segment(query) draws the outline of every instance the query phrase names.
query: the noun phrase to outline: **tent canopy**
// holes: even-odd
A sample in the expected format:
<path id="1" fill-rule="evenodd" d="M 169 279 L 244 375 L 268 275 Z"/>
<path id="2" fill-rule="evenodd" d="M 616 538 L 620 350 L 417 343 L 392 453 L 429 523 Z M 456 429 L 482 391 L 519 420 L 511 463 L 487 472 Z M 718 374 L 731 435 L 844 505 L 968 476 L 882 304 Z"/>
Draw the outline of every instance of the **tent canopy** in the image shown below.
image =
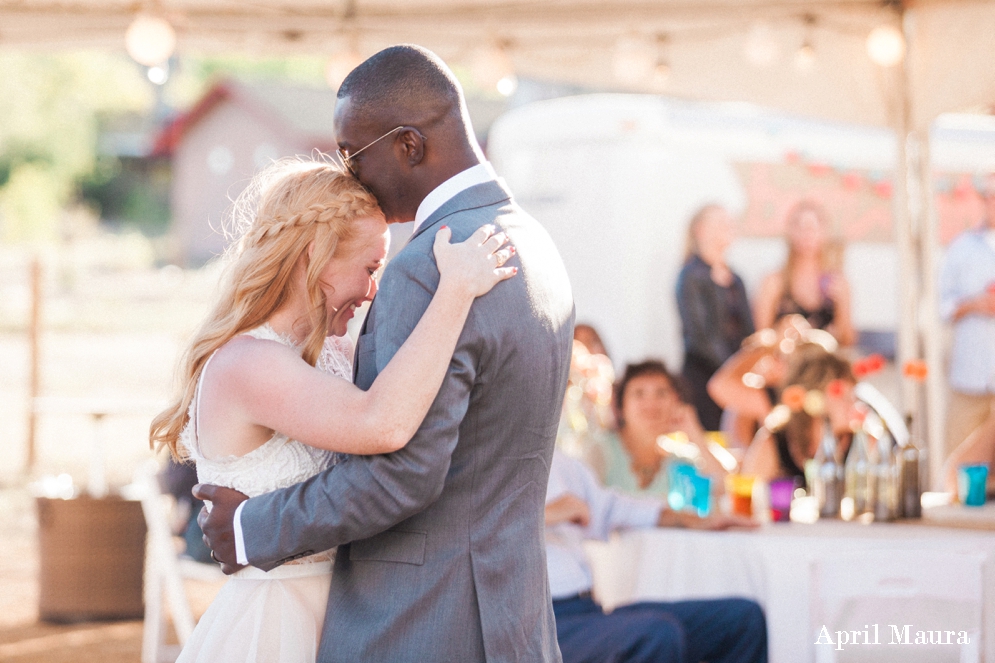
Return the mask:
<path id="1" fill-rule="evenodd" d="M 391 43 L 412 42 L 425 45 L 452 62 L 471 62 L 483 47 L 503 46 L 519 75 L 570 82 L 607 89 L 665 93 L 693 99 L 752 102 L 809 116 L 880 126 L 894 125 L 897 69 L 877 66 L 867 57 L 866 38 L 875 25 L 898 24 L 902 3 L 861 0 L 553 0 L 540 3 L 522 0 L 271 0 L 261 4 L 228 0 L 162 0 L 150 6 L 177 29 L 179 51 L 237 51 L 284 54 L 332 54 L 348 49 L 365 56 Z M 924 127 L 939 113 L 978 108 L 995 100 L 995 3 L 987 0 L 921 0 L 903 3 L 911 18 L 905 28 L 911 47 L 908 59 L 910 125 Z M 128 0 L 0 0 L 0 44 L 7 46 L 122 48 L 125 30 L 143 5 Z M 649 44 L 670 69 L 665 83 L 653 76 L 620 82 L 617 71 L 619 50 L 627 44 Z M 796 52 L 807 42 L 814 57 L 808 70 L 800 71 L 794 62 Z"/>
<path id="2" fill-rule="evenodd" d="M 517 75 L 577 83 L 597 88 L 661 93 L 700 100 L 748 102 L 813 117 L 893 128 L 897 139 L 895 222 L 901 289 L 900 361 L 924 355 L 932 368 L 926 390 L 931 454 L 942 458 L 942 348 L 936 304 L 936 233 L 928 134 L 929 125 L 942 112 L 990 108 L 995 100 L 995 7 L 993 0 L 543 0 L 271 0 L 250 3 L 233 0 L 149 0 L 148 4 L 125 0 L 0 0 L 0 46 L 121 48 L 127 28 L 140 10 L 157 13 L 175 28 L 180 51 L 239 51 L 274 54 L 348 54 L 347 63 L 393 43 L 414 42 L 432 49 L 452 64 L 491 60 L 491 70 L 512 68 Z M 892 67 L 873 63 L 868 54 L 868 35 L 883 24 L 900 31 L 908 50 Z M 904 385 L 904 410 L 912 412 L 918 402 L 911 384 Z M 939 484 L 940 464 L 931 467 L 934 484 Z"/>

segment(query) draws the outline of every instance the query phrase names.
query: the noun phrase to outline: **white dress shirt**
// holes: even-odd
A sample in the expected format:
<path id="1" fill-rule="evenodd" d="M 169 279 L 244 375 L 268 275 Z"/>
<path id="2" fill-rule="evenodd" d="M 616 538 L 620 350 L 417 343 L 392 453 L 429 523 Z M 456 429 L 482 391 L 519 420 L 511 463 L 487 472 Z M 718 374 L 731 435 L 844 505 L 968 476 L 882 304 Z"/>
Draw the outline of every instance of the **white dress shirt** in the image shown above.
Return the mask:
<path id="1" fill-rule="evenodd" d="M 461 192 L 474 186 L 484 183 L 497 180 L 498 176 L 489 162 L 483 162 L 458 173 L 435 188 L 424 198 L 417 209 L 412 233 L 414 232 L 436 211 L 444 204 Z"/>
<path id="2" fill-rule="evenodd" d="M 458 194 L 474 186 L 488 182 L 497 180 L 498 176 L 489 162 L 483 162 L 462 171 L 453 176 L 432 190 L 423 200 L 416 211 L 413 232 L 443 205 Z M 241 521 L 241 514 L 245 501 L 236 508 L 233 525 L 237 562 L 242 565 L 248 564 Z"/>
<path id="3" fill-rule="evenodd" d="M 624 529 L 649 528 L 657 525 L 663 505 L 659 500 L 633 497 L 601 486 L 591 470 L 580 461 L 570 457 L 557 450 L 553 456 L 546 500 L 546 505 L 567 493 L 582 499 L 589 506 L 590 522 L 586 528 L 572 523 L 563 523 L 545 527 L 547 566 L 551 595 L 554 600 L 571 597 L 592 590 L 593 579 L 583 546 L 584 539 L 606 540 L 611 532 Z"/>

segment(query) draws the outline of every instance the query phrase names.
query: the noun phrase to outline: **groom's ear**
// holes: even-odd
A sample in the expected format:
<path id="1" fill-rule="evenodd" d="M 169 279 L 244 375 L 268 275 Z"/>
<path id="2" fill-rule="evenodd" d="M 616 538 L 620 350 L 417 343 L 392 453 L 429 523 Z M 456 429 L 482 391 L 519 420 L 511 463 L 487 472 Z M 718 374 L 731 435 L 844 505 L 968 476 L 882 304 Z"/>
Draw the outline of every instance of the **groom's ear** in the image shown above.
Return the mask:
<path id="1" fill-rule="evenodd" d="M 425 157 L 425 141 L 418 131 L 411 129 L 406 129 L 401 132 L 399 139 L 403 157 L 408 167 L 414 167 L 422 163 Z"/>

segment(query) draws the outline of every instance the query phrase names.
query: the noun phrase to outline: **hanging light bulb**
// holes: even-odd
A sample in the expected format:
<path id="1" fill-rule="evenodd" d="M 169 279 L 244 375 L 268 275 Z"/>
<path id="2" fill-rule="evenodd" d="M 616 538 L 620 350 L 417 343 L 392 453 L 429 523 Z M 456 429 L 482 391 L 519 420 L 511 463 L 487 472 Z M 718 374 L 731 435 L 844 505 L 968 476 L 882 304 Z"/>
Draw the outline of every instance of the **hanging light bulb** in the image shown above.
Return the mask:
<path id="1" fill-rule="evenodd" d="M 816 56 L 815 50 L 811 43 L 805 41 L 795 54 L 794 59 L 794 65 L 796 69 L 801 72 L 808 72 L 814 67 Z"/>
<path id="2" fill-rule="evenodd" d="M 646 81 L 653 75 L 655 66 L 657 62 L 657 51 L 656 46 L 652 41 L 645 37 L 637 35 L 622 36 L 617 42 L 613 56 L 613 72 L 617 80 L 625 84 L 638 84 Z"/>
<path id="3" fill-rule="evenodd" d="M 147 77 L 153 84 L 161 86 L 165 84 L 169 77 L 169 70 L 168 63 L 165 63 L 151 67 L 147 70 Z"/>
<path id="4" fill-rule="evenodd" d="M 744 51 L 747 58 L 754 66 L 765 67 L 771 65 L 780 56 L 780 47 L 769 24 L 762 22 L 756 22 L 751 28 L 747 38 Z"/>
<path id="5" fill-rule="evenodd" d="M 817 19 L 814 15 L 807 15 L 803 18 L 805 29 L 805 36 L 802 44 L 794 56 L 794 65 L 797 71 L 802 72 L 808 72 L 814 67 L 816 59 L 816 52 L 813 43 L 813 35 Z"/>
<path id="6" fill-rule="evenodd" d="M 133 59 L 141 64 L 150 67 L 159 65 L 166 61 L 173 54 L 176 44 L 176 34 L 169 22 L 162 18 L 147 14 L 138 14 L 125 32 L 125 40 L 126 50 Z"/>
<path id="7" fill-rule="evenodd" d="M 508 52 L 509 43 L 502 41 L 496 41 L 479 49 L 474 53 L 471 63 L 471 73 L 476 83 L 485 89 L 496 90 L 504 96 L 509 96 L 517 87 L 514 64 Z"/>
<path id="8" fill-rule="evenodd" d="M 888 67 L 896 65 L 904 59 L 906 45 L 904 37 L 899 29 L 892 25 L 882 25 L 873 29 L 870 33 L 867 40 L 867 52 L 872 61 L 881 66 Z"/>
<path id="9" fill-rule="evenodd" d="M 496 87 L 499 93 L 503 96 L 510 96 L 517 90 L 518 84 L 518 78 L 513 74 L 501 78 L 497 83 Z"/>
<path id="10" fill-rule="evenodd" d="M 655 64 L 651 79 L 653 86 L 659 88 L 666 87 L 670 79 L 672 68 L 666 61 L 660 60 Z"/>
<path id="11" fill-rule="evenodd" d="M 668 56 L 669 44 L 669 36 L 665 34 L 658 34 L 656 37 L 656 58 L 655 63 L 651 77 L 651 83 L 656 88 L 665 88 L 669 81 L 672 71 Z"/>
<path id="12" fill-rule="evenodd" d="M 329 59 L 325 69 L 325 78 L 328 85 L 334 89 L 338 89 L 341 84 L 352 70 L 356 68 L 362 61 L 362 57 L 354 47 L 349 47 L 334 53 Z"/>

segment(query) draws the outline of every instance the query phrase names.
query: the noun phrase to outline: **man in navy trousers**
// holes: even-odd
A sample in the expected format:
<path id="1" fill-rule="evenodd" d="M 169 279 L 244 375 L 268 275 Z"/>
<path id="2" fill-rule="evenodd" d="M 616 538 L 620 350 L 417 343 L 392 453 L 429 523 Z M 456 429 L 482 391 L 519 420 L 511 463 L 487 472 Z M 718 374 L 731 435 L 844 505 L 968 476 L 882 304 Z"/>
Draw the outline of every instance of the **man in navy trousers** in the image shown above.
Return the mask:
<path id="1" fill-rule="evenodd" d="M 545 508 L 547 561 L 558 640 L 564 663 L 702 663 L 767 663 L 767 639 L 765 619 L 761 607 L 752 600 L 737 598 L 672 602 L 647 602 L 621 607 L 606 615 L 591 595 L 592 578 L 582 545 L 584 539 L 605 539 L 613 530 L 662 526 L 680 526 L 704 529 L 722 529 L 732 526 L 755 526 L 751 521 L 736 517 L 715 516 L 708 518 L 670 511 L 659 500 L 634 498 L 601 487 L 592 473 L 584 464 L 557 451 L 553 457 Z"/>

